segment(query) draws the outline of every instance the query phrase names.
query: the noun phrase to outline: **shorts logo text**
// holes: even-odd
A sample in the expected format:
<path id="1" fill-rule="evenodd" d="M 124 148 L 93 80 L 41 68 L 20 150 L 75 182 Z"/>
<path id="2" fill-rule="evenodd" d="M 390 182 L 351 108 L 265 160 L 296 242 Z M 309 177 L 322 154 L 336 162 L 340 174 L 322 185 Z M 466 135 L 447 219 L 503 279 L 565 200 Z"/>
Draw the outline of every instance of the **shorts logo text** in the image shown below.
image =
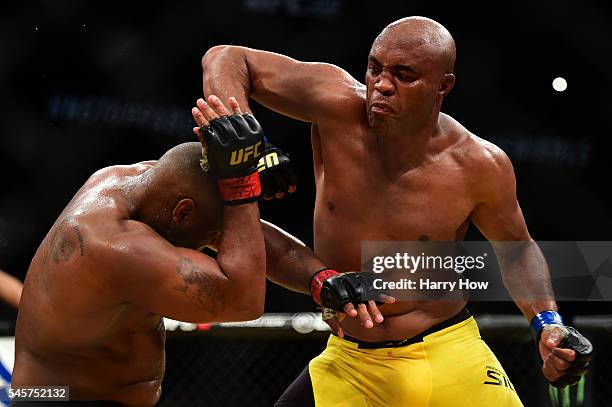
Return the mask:
<path id="1" fill-rule="evenodd" d="M 487 380 L 484 381 L 483 384 L 490 385 L 501 386 L 506 387 L 514 391 L 515 390 L 512 384 L 505 374 L 497 368 L 490 366 L 486 366 L 487 370 L 486 372 Z"/>

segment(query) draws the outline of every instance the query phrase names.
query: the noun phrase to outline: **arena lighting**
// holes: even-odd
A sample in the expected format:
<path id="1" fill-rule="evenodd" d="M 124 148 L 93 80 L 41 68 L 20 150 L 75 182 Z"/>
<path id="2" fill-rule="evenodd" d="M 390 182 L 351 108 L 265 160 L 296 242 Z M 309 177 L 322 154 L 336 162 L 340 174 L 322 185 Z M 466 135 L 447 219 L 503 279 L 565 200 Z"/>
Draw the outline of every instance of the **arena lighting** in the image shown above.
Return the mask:
<path id="1" fill-rule="evenodd" d="M 564 78 L 560 77 L 557 77 L 553 80 L 552 85 L 554 90 L 558 92 L 562 92 L 566 90 L 568 85 L 567 86 L 567 82 Z"/>
<path id="2" fill-rule="evenodd" d="M 47 108 L 47 117 L 52 121 L 57 122 L 87 124 L 104 128 L 136 129 L 171 135 L 180 134 L 189 134 L 192 126 L 192 119 L 188 111 L 179 105 L 166 105 L 149 102 L 141 102 L 118 99 L 97 95 L 79 95 L 58 93 L 50 97 Z M 585 140 L 569 140 L 554 134 L 509 133 L 486 135 L 486 139 L 496 144 L 514 159 L 523 162 L 530 162 L 578 167 L 584 167 L 589 161 L 591 154 L 591 145 Z"/>

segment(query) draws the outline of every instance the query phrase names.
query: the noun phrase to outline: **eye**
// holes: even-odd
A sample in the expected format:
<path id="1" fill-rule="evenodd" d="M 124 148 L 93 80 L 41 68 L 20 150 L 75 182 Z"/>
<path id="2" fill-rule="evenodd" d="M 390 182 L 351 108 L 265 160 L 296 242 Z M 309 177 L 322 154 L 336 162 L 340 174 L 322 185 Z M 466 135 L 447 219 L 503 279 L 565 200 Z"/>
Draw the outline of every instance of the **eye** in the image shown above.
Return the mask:
<path id="1" fill-rule="evenodd" d="M 405 83 L 410 83 L 415 81 L 419 78 L 416 78 L 415 76 L 403 74 L 398 74 L 400 75 L 397 75 L 398 80 Z"/>
<path id="2" fill-rule="evenodd" d="M 379 72 L 380 74 L 380 68 L 377 66 L 370 64 L 368 67 L 368 69 L 372 74 L 377 75 Z"/>

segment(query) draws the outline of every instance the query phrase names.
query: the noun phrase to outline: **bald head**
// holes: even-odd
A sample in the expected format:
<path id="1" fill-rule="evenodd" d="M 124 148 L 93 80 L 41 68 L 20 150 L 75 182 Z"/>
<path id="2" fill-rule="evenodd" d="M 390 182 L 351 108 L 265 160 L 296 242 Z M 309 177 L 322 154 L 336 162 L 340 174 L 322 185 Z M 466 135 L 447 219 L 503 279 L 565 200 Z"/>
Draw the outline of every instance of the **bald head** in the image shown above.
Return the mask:
<path id="1" fill-rule="evenodd" d="M 201 169 L 200 162 L 202 158 L 202 149 L 200 143 L 196 142 L 180 144 L 167 151 L 158 161 L 151 171 L 147 171 L 145 183 L 149 194 L 149 199 L 153 199 L 167 211 L 171 211 L 178 200 L 185 198 L 189 198 L 203 208 L 211 207 L 220 201 L 216 188 L 216 183 L 212 176 Z"/>
<path id="2" fill-rule="evenodd" d="M 396 21 L 388 25 L 376 38 L 371 48 L 368 58 L 368 67 L 365 77 L 368 123 L 380 134 L 405 133 L 425 131 L 437 125 L 442 102 L 452 89 L 455 82 L 453 71 L 455 59 L 455 45 L 451 34 L 440 24 L 430 19 L 422 17 L 408 17 Z"/>
<path id="3" fill-rule="evenodd" d="M 203 171 L 200 163 L 203 157 L 202 152 L 202 145 L 198 142 L 189 142 L 177 145 L 166 152 L 159 160 L 156 169 L 159 174 L 168 177 L 178 184 L 186 184 L 185 186 L 201 187 L 207 184 L 214 185 L 211 177 Z"/>
<path id="4" fill-rule="evenodd" d="M 218 208 L 220 204 L 220 199 L 217 192 L 216 181 L 210 174 L 203 171 L 201 166 L 202 154 L 202 145 L 198 142 L 190 142 L 180 144 L 170 149 L 160 158 L 151 175 L 149 187 L 158 193 L 159 200 L 169 205 L 168 209 L 175 205 L 178 199 L 189 198 L 193 199 L 198 206 L 209 209 Z"/>
<path id="5" fill-rule="evenodd" d="M 423 58 L 432 59 L 439 65 L 443 73 L 452 73 L 456 57 L 456 50 L 454 40 L 448 30 L 441 24 L 431 19 L 423 17 L 406 17 L 393 22 L 385 27 L 375 40 L 372 48 L 379 47 L 387 47 L 399 48 L 407 51 L 411 51 L 417 49 Z"/>
<path id="6" fill-rule="evenodd" d="M 145 173 L 147 178 L 142 181 L 147 192 L 143 204 L 145 208 L 141 215 L 141 220 L 151 226 L 159 233 L 173 244 L 185 247 L 198 248 L 220 229 L 222 214 L 222 204 L 217 191 L 216 180 L 209 174 L 203 171 L 200 164 L 202 157 L 202 148 L 200 143 L 196 142 L 180 144 L 167 151 L 153 168 Z"/>

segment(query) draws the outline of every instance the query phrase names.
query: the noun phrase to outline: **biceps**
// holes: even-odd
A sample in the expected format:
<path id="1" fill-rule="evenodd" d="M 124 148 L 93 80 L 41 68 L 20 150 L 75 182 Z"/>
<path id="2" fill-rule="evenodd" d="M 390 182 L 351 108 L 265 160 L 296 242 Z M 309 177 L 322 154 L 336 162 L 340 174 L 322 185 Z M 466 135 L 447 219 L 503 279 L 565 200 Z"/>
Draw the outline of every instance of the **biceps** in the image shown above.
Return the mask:
<path id="1" fill-rule="evenodd" d="M 226 307 L 226 295 L 227 279 L 212 259 L 203 263 L 194 261 L 191 257 L 184 256 L 177 259 L 173 267 L 168 267 L 159 278 L 151 280 L 148 289 L 142 290 L 137 296 L 145 307 L 149 307 L 154 313 L 178 320 L 192 322 L 206 322 L 215 320 L 222 316 Z"/>
<path id="2" fill-rule="evenodd" d="M 316 122 L 319 115 L 323 112 L 327 114 L 336 109 L 340 108 L 342 104 L 338 103 L 338 99 L 343 97 L 353 89 L 361 85 L 346 72 L 338 67 L 330 64 L 301 62 L 282 55 L 259 51 L 255 51 L 247 60 L 248 67 L 252 83 L 252 96 L 255 100 L 276 111 L 296 119 L 308 122 Z"/>
<path id="3" fill-rule="evenodd" d="M 483 203 L 478 205 L 471 214 L 471 219 L 485 237 L 491 241 L 503 241 L 526 240 L 530 239 L 526 224 L 519 203 L 515 198 L 502 204 Z"/>
<path id="4" fill-rule="evenodd" d="M 198 251 L 173 246 L 142 225 L 128 224 L 135 231 L 117 236 L 110 242 L 105 243 L 98 256 L 98 266 L 108 271 L 101 275 L 115 297 L 119 300 L 137 305 L 159 315 L 166 316 L 177 320 L 193 322 L 207 322 L 229 320 L 248 319 L 253 313 L 253 309 L 239 309 L 243 306 L 239 300 L 242 293 L 235 293 L 232 287 L 237 285 L 221 269 L 214 259 Z"/>
<path id="5" fill-rule="evenodd" d="M 161 284 L 153 286 L 158 292 L 148 296 L 149 302 L 156 313 L 177 320 L 189 322 L 219 322 L 240 321 L 256 319 L 263 312 L 257 303 L 244 302 L 241 298 L 246 296 L 221 270 L 214 260 L 208 259 L 208 267 L 198 264 L 189 257 L 180 257 L 175 274 L 167 276 Z"/>
<path id="6" fill-rule="evenodd" d="M 183 302 L 187 303 L 185 308 L 191 308 L 207 317 L 207 320 L 215 320 L 225 308 L 225 288 L 227 280 L 218 267 L 209 267 L 209 270 L 204 270 L 193 264 L 192 260 L 186 257 L 182 257 L 179 261 L 177 268 L 177 275 L 176 282 L 170 283 L 174 286 L 168 288 L 176 291 Z"/>
<path id="7" fill-rule="evenodd" d="M 226 279 L 215 260 L 195 250 L 177 248 L 154 236 L 145 236 L 141 234 L 120 240 L 124 243 L 121 250 L 110 251 L 108 256 L 104 256 L 101 260 L 112 266 L 107 278 L 111 286 L 122 300 L 151 311 L 156 314 L 178 320 L 204 322 L 215 319 L 223 312 L 225 301 Z"/>

